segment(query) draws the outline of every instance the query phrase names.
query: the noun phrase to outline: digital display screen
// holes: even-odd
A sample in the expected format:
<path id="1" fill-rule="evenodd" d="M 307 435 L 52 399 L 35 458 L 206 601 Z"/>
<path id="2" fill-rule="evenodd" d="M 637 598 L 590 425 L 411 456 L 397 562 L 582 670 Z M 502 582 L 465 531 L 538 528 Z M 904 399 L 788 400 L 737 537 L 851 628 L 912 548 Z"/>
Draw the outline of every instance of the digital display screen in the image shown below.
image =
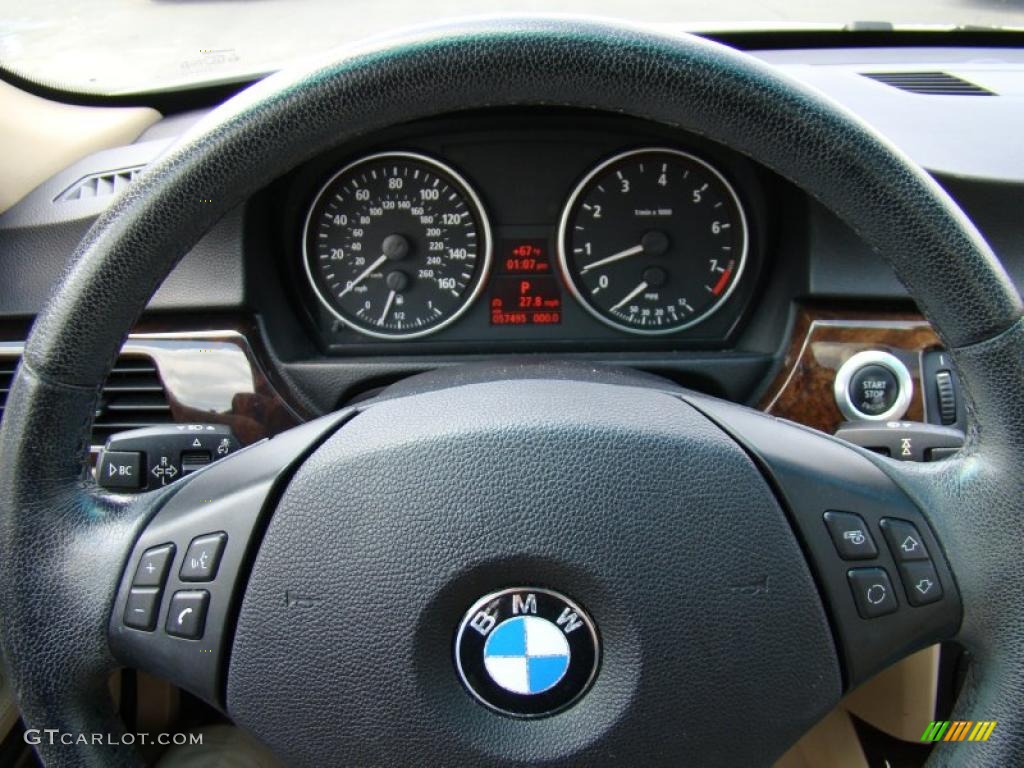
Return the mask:
<path id="1" fill-rule="evenodd" d="M 499 240 L 498 273 L 491 281 L 490 294 L 490 325 L 554 325 L 560 323 L 562 306 L 561 289 L 549 258 L 547 241 L 543 239 Z"/>
<path id="2" fill-rule="evenodd" d="M 526 276 L 496 276 L 492 282 L 490 307 L 492 325 L 553 325 L 561 322 L 561 297 L 559 287 L 553 275 L 524 277 Z"/>
<path id="3" fill-rule="evenodd" d="M 551 274 L 552 270 L 550 261 L 547 251 L 547 242 L 542 239 L 527 239 L 511 240 L 507 239 L 500 242 L 500 258 L 499 271 L 505 274 Z"/>

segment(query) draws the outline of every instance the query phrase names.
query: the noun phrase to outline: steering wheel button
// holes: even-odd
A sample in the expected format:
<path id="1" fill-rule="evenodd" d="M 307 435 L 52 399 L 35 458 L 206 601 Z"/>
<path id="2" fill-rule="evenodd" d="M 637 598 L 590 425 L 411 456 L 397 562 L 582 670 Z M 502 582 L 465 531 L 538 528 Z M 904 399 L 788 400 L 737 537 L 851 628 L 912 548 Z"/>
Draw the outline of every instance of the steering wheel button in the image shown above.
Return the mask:
<path id="1" fill-rule="evenodd" d="M 162 588 L 176 549 L 172 543 L 147 549 L 141 557 L 134 576 L 132 584 L 135 587 L 155 587 Z"/>
<path id="2" fill-rule="evenodd" d="M 830 510 L 824 514 L 824 519 L 836 549 L 841 558 L 845 560 L 859 560 L 875 558 L 878 554 L 876 546 L 866 524 L 861 517 L 853 513 Z"/>
<path id="3" fill-rule="evenodd" d="M 900 573 L 908 601 L 912 606 L 922 606 L 941 600 L 943 593 L 942 588 L 935 568 L 931 560 L 904 563 L 899 566 Z"/>
<path id="4" fill-rule="evenodd" d="M 899 563 L 929 560 L 929 555 L 919 531 L 912 523 L 902 520 L 887 518 L 880 520 L 880 527 L 887 541 L 894 558 Z"/>
<path id="5" fill-rule="evenodd" d="M 143 484 L 142 471 L 141 467 L 142 457 L 141 452 L 127 451 L 101 451 L 96 471 L 97 483 L 102 487 L 114 489 L 139 489 Z"/>
<path id="6" fill-rule="evenodd" d="M 875 618 L 895 612 L 899 606 L 889 576 L 883 568 L 857 568 L 848 571 L 848 579 L 860 616 L 865 619 Z"/>
<path id="7" fill-rule="evenodd" d="M 159 605 L 160 589 L 152 587 L 137 587 L 130 590 L 126 603 L 123 620 L 125 625 L 132 628 L 151 632 L 155 627 Z"/>
<path id="8" fill-rule="evenodd" d="M 211 581 L 215 578 L 219 564 L 227 539 L 227 533 L 220 532 L 199 537 L 192 540 L 181 565 L 179 576 L 182 581 L 195 582 Z"/>
<path id="9" fill-rule="evenodd" d="M 209 592 L 202 590 L 177 591 L 171 599 L 164 628 L 168 634 L 186 639 L 200 639 L 203 635 L 210 596 Z"/>

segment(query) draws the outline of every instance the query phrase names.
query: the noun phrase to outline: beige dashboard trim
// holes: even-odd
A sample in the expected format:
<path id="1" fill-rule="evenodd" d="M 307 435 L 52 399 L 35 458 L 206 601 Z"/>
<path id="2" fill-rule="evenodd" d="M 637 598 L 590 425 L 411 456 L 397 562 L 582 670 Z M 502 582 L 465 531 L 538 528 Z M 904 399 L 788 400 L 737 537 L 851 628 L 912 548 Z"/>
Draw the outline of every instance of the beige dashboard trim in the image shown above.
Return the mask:
<path id="1" fill-rule="evenodd" d="M 85 107 L 50 101 L 25 92 L 0 80 L 0 213 L 8 209 L 46 179 L 86 156 L 97 151 L 130 143 L 161 118 L 160 112 L 144 107 Z"/>

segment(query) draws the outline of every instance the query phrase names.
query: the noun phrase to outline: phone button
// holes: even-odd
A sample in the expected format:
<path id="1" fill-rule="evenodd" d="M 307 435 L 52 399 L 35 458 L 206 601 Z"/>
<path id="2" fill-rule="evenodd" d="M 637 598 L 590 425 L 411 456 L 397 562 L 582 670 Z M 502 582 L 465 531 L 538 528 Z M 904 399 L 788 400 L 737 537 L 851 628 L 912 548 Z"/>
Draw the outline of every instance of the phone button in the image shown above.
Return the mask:
<path id="1" fill-rule="evenodd" d="M 207 590 L 187 590 L 175 592 L 169 604 L 165 625 L 165 629 L 168 634 L 185 639 L 199 639 L 203 636 L 210 595 Z"/>

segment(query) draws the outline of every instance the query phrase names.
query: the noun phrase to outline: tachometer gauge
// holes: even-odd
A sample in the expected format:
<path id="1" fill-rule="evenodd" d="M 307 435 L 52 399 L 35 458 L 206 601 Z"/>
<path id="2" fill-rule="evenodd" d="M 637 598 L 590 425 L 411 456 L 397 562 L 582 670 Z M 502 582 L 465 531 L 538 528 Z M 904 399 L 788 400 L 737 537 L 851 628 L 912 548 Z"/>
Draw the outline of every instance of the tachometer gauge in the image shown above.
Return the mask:
<path id="1" fill-rule="evenodd" d="M 455 321 L 470 306 L 481 290 L 491 261 L 491 235 L 481 203 L 466 181 L 448 166 L 425 156 L 400 151 L 368 156 L 340 170 L 321 190 L 308 213 L 304 233 L 305 268 L 316 295 L 339 320 L 361 333 L 378 338 L 409 339 L 433 333 Z"/>
<path id="2" fill-rule="evenodd" d="M 743 273 L 748 247 L 746 216 L 735 192 L 724 176 L 704 161 L 678 150 L 652 148 L 632 151 L 611 158 L 589 173 L 573 192 L 563 211 L 559 236 L 559 258 L 570 289 L 586 309 L 604 323 L 624 331 L 648 335 L 668 334 L 693 326 L 710 316 L 728 299 Z"/>

